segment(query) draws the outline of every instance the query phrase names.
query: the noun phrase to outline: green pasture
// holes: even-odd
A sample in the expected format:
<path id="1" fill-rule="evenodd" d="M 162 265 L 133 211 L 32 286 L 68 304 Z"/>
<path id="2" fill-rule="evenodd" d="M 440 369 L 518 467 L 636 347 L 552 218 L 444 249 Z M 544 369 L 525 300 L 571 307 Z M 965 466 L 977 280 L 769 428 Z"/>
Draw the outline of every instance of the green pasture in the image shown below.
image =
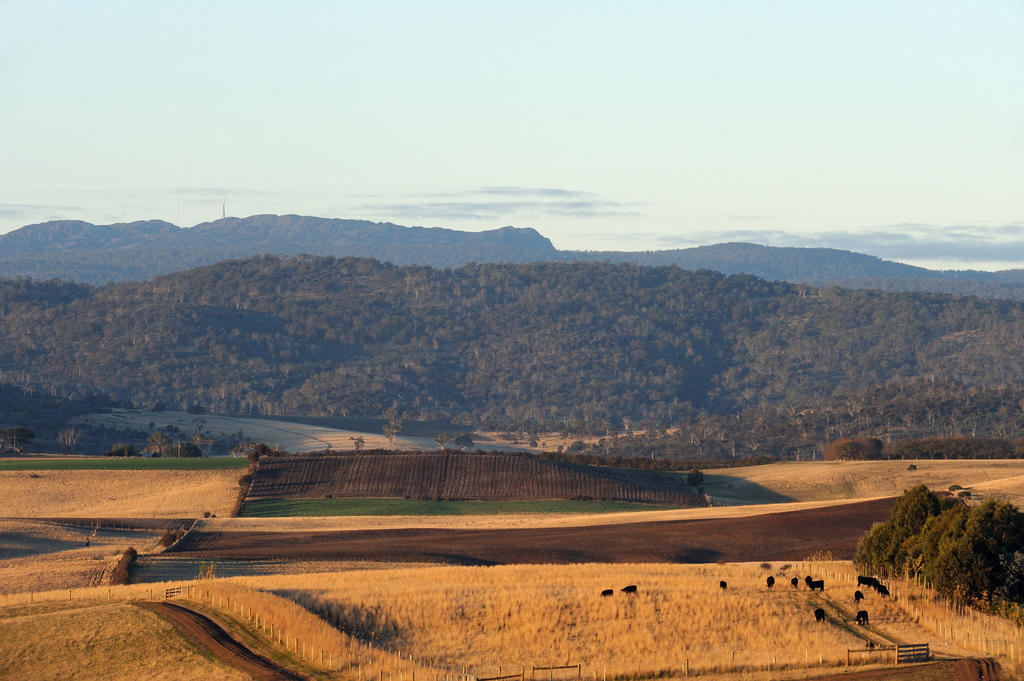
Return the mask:
<path id="1" fill-rule="evenodd" d="M 27 458 L 0 459 L 0 471 L 78 470 L 207 470 L 244 469 L 249 462 L 243 458 L 220 457 L 214 458 L 113 458 L 106 457 L 74 458 Z"/>
<path id="2" fill-rule="evenodd" d="M 241 515 L 248 517 L 284 517 L 401 515 L 424 516 L 508 514 L 532 513 L 541 514 L 568 513 L 605 513 L 629 511 L 667 510 L 673 506 L 636 503 L 600 501 L 548 500 L 526 501 L 440 501 L 404 499 L 353 498 L 334 498 L 330 499 L 278 499 L 249 501 L 244 505 Z"/>

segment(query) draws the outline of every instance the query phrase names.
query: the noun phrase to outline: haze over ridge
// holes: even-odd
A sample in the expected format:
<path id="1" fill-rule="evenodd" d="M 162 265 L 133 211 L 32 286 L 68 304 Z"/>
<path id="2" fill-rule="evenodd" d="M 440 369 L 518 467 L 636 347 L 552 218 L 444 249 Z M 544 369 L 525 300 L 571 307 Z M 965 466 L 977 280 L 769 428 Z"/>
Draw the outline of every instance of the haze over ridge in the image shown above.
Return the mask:
<path id="1" fill-rule="evenodd" d="M 372 258 L 400 265 L 427 265 L 437 267 L 458 267 L 469 263 L 602 261 L 629 262 L 652 266 L 675 265 L 688 270 L 708 269 L 728 274 L 750 274 L 770 280 L 891 290 L 915 290 L 983 295 L 989 297 L 1024 298 L 1024 271 L 989 272 L 965 270 L 935 271 L 846 250 L 817 247 L 772 247 L 740 242 L 651 251 L 577 251 L 556 249 L 551 240 L 532 228 L 503 227 L 495 230 L 467 231 L 443 228 L 407 227 L 390 223 L 290 215 L 257 215 L 244 218 L 231 217 L 184 228 L 159 220 L 103 225 L 67 220 L 30 225 L 0 236 L 0 276 L 31 276 L 38 279 L 61 278 L 95 284 L 123 280 L 145 280 L 154 276 L 226 260 L 262 254 L 296 255 L 301 254 Z"/>

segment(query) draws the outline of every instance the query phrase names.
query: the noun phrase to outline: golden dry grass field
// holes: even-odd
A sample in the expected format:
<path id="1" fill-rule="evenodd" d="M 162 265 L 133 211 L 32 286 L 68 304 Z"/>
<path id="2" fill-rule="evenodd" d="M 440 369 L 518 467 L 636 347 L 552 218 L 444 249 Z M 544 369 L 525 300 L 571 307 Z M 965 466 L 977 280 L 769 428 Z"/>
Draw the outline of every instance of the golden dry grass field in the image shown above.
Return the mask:
<path id="1" fill-rule="evenodd" d="M 78 681 L 109 681 L 113 679 L 146 679 L 175 681 L 192 679 L 206 681 L 241 681 L 249 676 L 201 654 L 177 634 L 171 625 L 145 609 L 125 602 L 70 602 L 0 608 L 0 679 L 21 681 L 28 679 L 74 679 Z"/>
<path id="2" fill-rule="evenodd" d="M 363 437 L 365 449 L 392 448 L 415 450 L 432 450 L 438 448 L 429 438 L 399 437 L 393 446 L 381 433 L 368 433 L 267 419 L 209 415 L 198 415 L 172 411 L 155 412 L 114 409 L 109 413 L 84 415 L 72 422 L 129 430 L 142 430 L 147 431 L 172 425 L 187 433 L 195 432 L 200 429 L 213 436 L 220 437 L 242 432 L 244 438 L 256 442 L 262 442 L 273 448 L 278 447 L 287 452 L 305 452 L 326 450 L 353 450 L 355 446 L 354 437 Z"/>
<path id="3" fill-rule="evenodd" d="M 237 497 L 239 470 L 27 470 L 23 471 L 0 471 L 0 518 L 28 517 L 133 518 L 200 518 L 206 511 L 218 515 L 228 515 Z"/>
<path id="4" fill-rule="evenodd" d="M 86 424 L 120 429 L 149 431 L 172 425 L 186 433 L 201 431 L 217 437 L 229 436 L 241 432 L 244 438 L 256 442 L 263 442 L 272 447 L 279 447 L 286 452 L 308 452 L 325 450 L 350 451 L 355 449 L 355 437 L 363 438 L 362 449 L 394 449 L 430 451 L 438 449 L 431 437 L 400 434 L 393 444 L 386 439 L 381 431 L 373 432 L 327 427 L 273 419 L 225 416 L 205 414 L 197 415 L 174 411 L 155 412 L 120 409 L 114 409 L 107 413 L 88 414 L 72 420 L 72 424 Z M 504 451 L 534 451 L 525 442 L 508 440 L 498 433 L 479 432 L 472 435 L 477 447 L 486 451 L 493 449 Z M 543 441 L 541 449 L 550 443 L 550 450 L 569 442 L 552 436 Z"/>
<path id="5" fill-rule="evenodd" d="M 941 491 L 954 484 L 967 488 L 977 487 L 978 493 L 997 495 L 1024 506 L 1024 460 L 919 460 L 911 461 L 782 462 L 756 466 L 705 470 L 704 488 L 715 504 L 738 504 L 888 497 L 898 496 L 905 490 L 922 483 L 934 490 Z M 916 470 L 907 470 L 910 465 L 916 466 Z"/>
<path id="6" fill-rule="evenodd" d="M 95 586 L 105 583 L 119 556 L 127 546 L 133 546 L 140 552 L 156 546 L 160 532 L 97 530 L 89 527 L 71 527 L 36 521 L 16 520 L 0 520 L 0 594 Z"/>
<path id="7" fill-rule="evenodd" d="M 859 606 L 852 602 L 856 574 L 848 562 L 802 562 L 791 564 L 654 565 L 604 564 L 560 566 L 442 567 L 235 578 L 179 582 L 194 589 L 175 601 L 215 616 L 249 647 L 318 679 L 411 681 L 413 670 L 421 679 L 453 681 L 465 672 L 480 677 L 550 665 L 581 664 L 583 679 L 682 678 L 685 670 L 703 678 L 768 679 L 809 678 L 846 664 L 848 650 L 863 651 L 867 639 L 882 647 L 894 643 L 928 643 L 937 655 L 995 656 L 1009 677 L 1018 679 L 1024 634 L 1014 625 L 988 616 L 953 612 L 913 585 L 889 582 L 895 598 L 885 600 L 871 592 Z M 16 633 L 13 643 L 0 642 L 0 663 L 17 654 L 36 660 L 45 654 L 47 636 L 64 650 L 76 650 L 80 666 L 107 650 L 106 633 L 81 644 L 91 626 L 67 613 L 77 607 L 95 607 L 98 619 L 106 607 L 123 619 L 127 600 L 159 598 L 163 584 L 77 590 L 69 603 L 67 591 L 35 595 L 31 607 L 25 594 L 0 598 L 0 627 Z M 785 577 L 811 574 L 826 580 L 825 594 L 790 587 Z M 853 654 L 854 661 L 881 663 L 890 654 Z M 870 613 L 871 625 L 864 628 L 851 621 L 861 607 Z M 165 652 L 149 652 L 152 642 L 139 644 L 143 659 L 156 659 Z M 107 669 L 110 678 L 132 678 L 126 668 Z M 25 614 L 41 616 L 37 628 L 18 618 Z M 827 622 L 815 623 L 813 609 L 824 608 Z M 764 583 L 769 573 L 780 582 L 769 592 Z M 618 589 L 636 583 L 637 595 L 629 596 Z M 616 589 L 611 597 L 599 596 L 606 587 Z M 554 672 L 554 679 L 569 679 L 565 672 Z M 133 627 L 148 632 L 149 624 L 139 623 Z"/>
<path id="8" fill-rule="evenodd" d="M 937 654 L 995 656 L 1006 670 L 1019 673 L 1023 634 L 1013 625 L 992 617 L 952 612 L 912 585 L 889 583 L 898 599 L 884 599 L 871 592 L 859 606 L 852 601 L 857 576 L 848 562 L 815 562 L 765 567 L 756 564 L 690 565 L 621 565 L 437 567 L 376 572 L 238 578 L 199 585 L 216 607 L 274 628 L 273 647 L 301 646 L 309 652 L 306 661 L 317 662 L 321 650 L 333 651 L 328 669 L 367 676 L 391 672 L 439 672 L 452 676 L 463 671 L 480 677 L 550 665 L 581 664 L 583 678 L 682 677 L 683 671 L 720 678 L 733 674 L 750 678 L 797 678 L 813 676 L 829 666 L 845 666 L 848 650 L 863 651 L 869 639 L 879 646 L 927 642 Z M 827 580 L 824 595 L 790 587 L 785 578 L 809 573 Z M 863 628 L 853 622 L 857 609 L 868 610 L 872 625 Z M 853 653 L 853 660 L 881 662 L 890 655 Z M 812 611 L 819 606 L 826 611 L 827 623 L 817 624 Z M 618 590 L 629 583 L 638 585 L 635 597 Z M 764 580 L 771 573 L 780 581 L 770 592 Z M 616 589 L 611 597 L 599 596 L 607 587 Z M 305 606 L 297 610 L 281 599 Z M 310 610 L 326 622 L 309 617 Z"/>
<path id="9" fill-rule="evenodd" d="M 595 565 L 557 566 L 447 567 L 389 571 L 386 578 L 359 572 L 232 579 L 295 601 L 342 630 L 417 661 L 418 666 L 451 668 L 470 667 L 477 676 L 497 675 L 498 667 L 511 671 L 538 666 L 582 664 L 588 675 L 680 675 L 684 667 L 711 672 L 787 667 L 794 668 L 845 663 L 847 648 L 863 649 L 869 638 L 879 644 L 928 640 L 933 637 L 892 601 L 872 596 L 861 606 L 870 610 L 875 627 L 859 627 L 852 623 L 856 610 L 851 599 L 854 588 L 834 586 L 823 596 L 780 583 L 770 592 L 765 586 L 766 575 L 775 574 L 779 580 L 803 573 L 800 566 L 774 566 L 770 571 L 752 563 L 705 566 L 667 565 Z M 829 613 L 829 624 L 816 624 L 813 610 L 823 606 Z M 623 594 L 619 588 L 636 583 L 637 595 Z M 608 587 L 616 590 L 609 598 L 599 594 Z M 719 588 L 720 579 L 729 582 L 726 590 Z"/>

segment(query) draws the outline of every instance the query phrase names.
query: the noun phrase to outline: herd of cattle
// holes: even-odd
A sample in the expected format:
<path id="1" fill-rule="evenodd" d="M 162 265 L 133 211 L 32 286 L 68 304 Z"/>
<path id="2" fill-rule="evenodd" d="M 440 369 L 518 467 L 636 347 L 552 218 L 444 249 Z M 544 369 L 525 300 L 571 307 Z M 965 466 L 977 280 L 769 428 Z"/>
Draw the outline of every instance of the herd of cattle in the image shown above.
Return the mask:
<path id="1" fill-rule="evenodd" d="M 882 584 L 877 578 L 858 575 L 857 580 L 857 587 L 864 586 L 874 588 L 881 597 L 890 597 L 890 592 L 886 585 Z M 810 591 L 819 591 L 824 592 L 824 580 L 815 580 L 810 576 L 805 576 L 804 583 Z M 869 624 L 869 617 L 866 610 L 859 610 L 856 615 L 855 620 L 857 624 L 865 626 Z M 814 610 L 815 622 L 826 622 L 825 609 L 818 608 Z M 637 585 L 633 584 L 619 589 L 624 593 L 633 595 L 637 594 Z M 859 589 L 854 592 L 854 602 L 859 604 L 865 595 Z M 770 591 L 776 583 L 774 576 L 767 576 L 766 585 Z M 614 593 L 614 589 L 605 589 L 600 593 L 601 597 L 611 597 Z M 789 581 L 794 589 L 799 588 L 800 578 L 794 577 Z M 720 588 L 725 591 L 728 587 L 728 583 L 724 580 L 719 583 Z"/>

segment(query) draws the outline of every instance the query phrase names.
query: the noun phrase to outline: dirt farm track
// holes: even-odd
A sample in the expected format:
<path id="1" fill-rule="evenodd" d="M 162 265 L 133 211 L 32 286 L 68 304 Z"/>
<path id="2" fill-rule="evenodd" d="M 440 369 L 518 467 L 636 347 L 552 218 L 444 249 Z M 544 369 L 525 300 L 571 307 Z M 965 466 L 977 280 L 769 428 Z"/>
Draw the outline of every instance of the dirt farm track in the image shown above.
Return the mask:
<path id="1" fill-rule="evenodd" d="M 890 498 L 804 510 L 737 518 L 648 522 L 572 527 L 479 530 L 403 529 L 302 532 L 197 531 L 189 534 L 170 551 L 177 556 L 210 559 L 262 559 L 361 560 L 393 562 L 434 562 L 476 565 L 531 563 L 623 562 L 677 562 L 688 563 L 799 560 L 827 548 L 836 559 L 851 559 L 857 543 L 869 526 L 888 517 L 895 499 Z"/>
<path id="2" fill-rule="evenodd" d="M 249 674 L 254 679 L 261 681 L 302 681 L 303 677 L 281 667 L 240 644 L 225 631 L 219 624 L 199 613 L 172 603 L 162 602 L 142 603 L 142 605 L 170 622 L 184 638 L 225 662 Z"/>

